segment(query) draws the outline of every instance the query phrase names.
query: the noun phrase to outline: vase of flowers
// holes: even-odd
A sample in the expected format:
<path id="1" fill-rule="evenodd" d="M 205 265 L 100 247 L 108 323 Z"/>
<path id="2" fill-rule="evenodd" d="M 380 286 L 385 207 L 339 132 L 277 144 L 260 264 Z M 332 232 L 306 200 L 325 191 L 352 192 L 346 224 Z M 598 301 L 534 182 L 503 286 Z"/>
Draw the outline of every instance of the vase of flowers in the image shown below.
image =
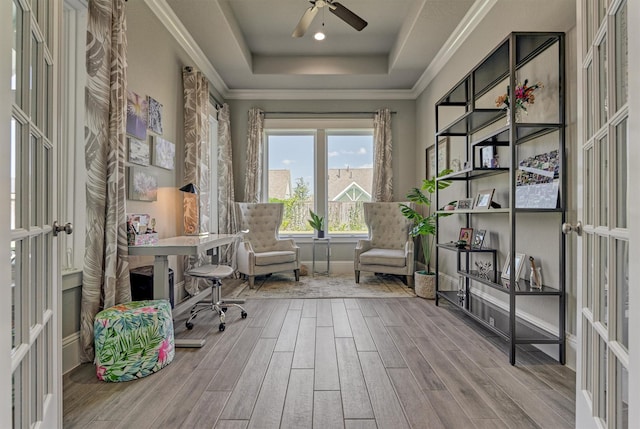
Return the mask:
<path id="1" fill-rule="evenodd" d="M 535 102 L 535 96 L 534 92 L 538 89 L 544 88 L 542 82 L 538 82 L 530 86 L 528 85 L 528 81 L 526 78 L 524 82 L 525 83 L 517 85 L 514 93 L 515 102 L 511 103 L 509 96 L 510 95 L 509 86 L 507 86 L 507 92 L 504 94 L 497 97 L 495 101 L 497 107 L 504 107 L 507 111 L 507 125 L 510 125 L 511 114 L 509 109 L 514 108 L 515 121 L 518 122 L 521 117 L 522 112 L 527 113 L 527 107 Z"/>

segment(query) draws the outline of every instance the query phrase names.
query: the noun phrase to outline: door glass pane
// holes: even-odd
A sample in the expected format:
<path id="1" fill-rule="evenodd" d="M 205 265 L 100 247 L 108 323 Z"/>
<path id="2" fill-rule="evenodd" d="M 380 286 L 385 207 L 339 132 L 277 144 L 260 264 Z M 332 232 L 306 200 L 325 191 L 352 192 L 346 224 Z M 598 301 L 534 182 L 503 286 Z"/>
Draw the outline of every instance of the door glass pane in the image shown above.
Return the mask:
<path id="1" fill-rule="evenodd" d="M 367 229 L 364 219 L 363 202 L 371 201 L 373 170 L 373 134 L 353 135 L 328 133 L 327 138 L 328 168 L 328 198 L 329 218 L 328 226 L 331 234 L 347 233 L 352 234 L 367 234 Z"/>
<path id="2" fill-rule="evenodd" d="M 599 153 L 600 157 L 599 164 L 599 180 L 598 182 L 600 194 L 599 203 L 599 226 L 608 226 L 608 202 L 610 190 L 609 187 L 608 150 L 607 137 L 605 136 L 598 141 Z"/>
<path id="3" fill-rule="evenodd" d="M 23 16 L 23 11 L 18 1 L 14 0 L 12 9 L 13 19 L 13 30 L 12 53 L 12 69 L 11 86 L 13 101 L 17 106 L 22 106 L 22 59 L 23 51 L 22 32 L 23 28 L 22 24 Z"/>
<path id="4" fill-rule="evenodd" d="M 584 390 L 586 390 L 591 398 L 593 393 L 592 389 L 593 359 L 593 351 L 592 344 L 593 346 L 592 328 L 591 324 L 587 318 L 583 317 L 584 337 L 584 347 L 583 351 L 584 361 L 584 368 L 583 372 L 584 380 Z"/>
<path id="5" fill-rule="evenodd" d="M 11 241 L 11 248 L 10 258 L 11 262 L 11 288 L 12 310 L 12 349 L 21 343 L 21 337 L 22 327 L 21 323 L 22 295 L 22 289 L 21 268 L 22 264 L 21 241 Z"/>
<path id="6" fill-rule="evenodd" d="M 312 233 L 312 228 L 308 225 L 309 209 L 314 209 L 314 134 L 285 135 L 268 134 L 267 138 L 268 158 L 268 202 L 284 202 L 285 209 L 282 224 L 280 228 L 281 233 L 303 232 Z"/>
<path id="7" fill-rule="evenodd" d="M 39 320 L 38 310 L 39 290 L 39 279 L 40 281 L 38 262 L 39 258 L 38 251 L 39 248 L 38 243 L 38 237 L 32 237 L 29 241 L 29 268 L 30 266 L 29 275 L 29 294 L 28 298 L 29 302 L 29 318 L 30 326 L 33 327 Z"/>
<path id="8" fill-rule="evenodd" d="M 586 37 L 585 44 L 584 42 L 585 50 L 585 54 L 590 48 L 593 42 L 593 33 L 594 35 L 593 26 L 594 28 L 593 19 L 594 16 L 593 11 L 593 0 L 583 0 L 586 4 L 584 20 L 586 29 L 584 33 Z"/>
<path id="9" fill-rule="evenodd" d="M 19 428 L 23 427 L 22 422 L 22 394 L 23 390 L 22 385 L 22 364 L 19 364 L 12 376 L 12 428 Z"/>
<path id="10" fill-rule="evenodd" d="M 606 46 L 607 40 L 605 36 L 598 46 L 598 71 L 599 75 L 598 88 L 599 118 L 599 127 L 602 127 L 606 122 L 608 118 L 607 81 L 607 48 Z"/>
<path id="11" fill-rule="evenodd" d="M 43 91 L 44 99 L 42 105 L 42 128 L 43 134 L 49 138 L 51 138 L 50 125 L 50 118 L 52 107 L 51 99 L 52 93 L 51 95 L 52 66 L 46 64 L 44 70 L 45 74 L 43 82 Z"/>
<path id="12" fill-rule="evenodd" d="M 42 257 L 42 270 L 43 274 L 42 291 L 42 307 L 40 311 L 43 312 L 47 309 L 52 307 L 50 289 L 52 285 L 50 285 L 48 279 L 52 278 L 53 273 L 51 264 L 49 251 L 51 243 L 52 234 L 45 234 L 40 237 L 43 242 L 43 248 L 41 253 Z"/>
<path id="13" fill-rule="evenodd" d="M 52 170 L 52 164 L 53 160 L 51 155 L 52 151 L 49 147 L 43 147 L 43 167 L 42 178 L 44 179 L 44 183 L 40 187 L 40 195 L 43 201 L 43 211 L 42 216 L 43 218 L 42 225 L 48 225 L 52 223 L 50 210 L 51 206 L 50 198 L 51 192 L 50 186 L 51 180 L 50 174 Z"/>
<path id="14" fill-rule="evenodd" d="M 586 248 L 585 255 L 585 283 L 586 307 L 593 313 L 593 286 L 594 266 L 593 235 L 589 234 L 586 234 L 585 237 L 586 238 L 585 243 Z"/>
<path id="15" fill-rule="evenodd" d="M 628 371 L 618 360 L 616 363 L 616 402 L 615 404 L 616 414 L 615 418 L 616 422 L 616 428 L 622 429 L 626 429 L 629 427 L 628 422 L 628 414 L 629 396 L 628 387 L 629 389 Z"/>
<path id="16" fill-rule="evenodd" d="M 38 405 L 39 401 L 38 394 L 39 387 L 38 366 L 38 355 L 39 341 L 36 340 L 32 346 L 29 353 L 29 378 L 30 382 L 29 386 L 30 422 L 33 424 L 38 421 Z"/>
<path id="17" fill-rule="evenodd" d="M 616 166 L 615 174 L 616 178 L 616 185 L 615 189 L 616 195 L 616 226 L 619 228 L 627 228 L 627 191 L 628 171 L 627 164 L 628 160 L 627 151 L 627 119 L 626 119 L 616 126 L 616 138 L 615 142 Z"/>
<path id="18" fill-rule="evenodd" d="M 39 201 L 37 196 L 40 195 L 38 183 L 39 184 L 40 171 L 38 163 L 38 147 L 39 149 L 37 138 L 33 135 L 31 135 L 31 142 L 29 162 L 30 192 L 30 214 L 31 212 L 30 221 L 31 226 L 39 225 L 39 219 L 38 215 L 39 209 Z"/>
<path id="19" fill-rule="evenodd" d="M 599 237 L 599 257 L 598 261 L 600 274 L 598 286 L 599 294 L 599 319 L 604 325 L 608 325 L 608 291 L 609 287 L 608 268 L 608 237 Z"/>
<path id="20" fill-rule="evenodd" d="M 600 27 L 604 24 L 603 20 L 606 15 L 606 9 L 607 5 L 606 4 L 606 0 L 597 0 L 598 5 L 597 6 L 597 19 L 598 27 Z"/>
<path id="21" fill-rule="evenodd" d="M 604 420 L 606 423 L 607 419 L 607 405 L 608 383 L 607 371 L 608 365 L 607 366 L 608 356 L 608 348 L 606 343 L 603 339 L 599 337 L 598 357 L 599 361 L 598 370 L 598 400 L 596 409 L 597 411 L 597 416 Z"/>
<path id="22" fill-rule="evenodd" d="M 21 177 L 20 170 L 21 162 L 20 146 L 21 126 L 16 120 L 12 118 L 11 123 L 11 149 L 10 160 L 11 164 L 10 171 L 10 203 L 11 219 L 10 227 L 12 230 L 22 226 L 21 217 L 21 204 L 22 198 L 20 178 Z"/>
<path id="23" fill-rule="evenodd" d="M 593 180 L 592 175 L 594 164 L 593 147 L 589 147 L 585 152 L 584 163 L 584 172 L 583 176 L 584 182 L 584 212 L 585 220 L 587 225 L 593 225 L 594 221 L 594 209 L 591 201 L 593 193 Z"/>
<path id="24" fill-rule="evenodd" d="M 30 98 L 31 106 L 30 110 L 32 119 L 35 124 L 39 123 L 38 112 L 38 93 L 39 89 L 38 84 L 38 77 L 39 73 L 38 64 L 38 56 L 39 46 L 36 39 L 32 33 L 31 42 L 31 52 L 30 75 Z"/>
<path id="25" fill-rule="evenodd" d="M 593 64 L 594 63 L 590 62 L 587 67 L 586 72 L 586 86 L 585 91 L 586 105 L 586 113 L 585 118 L 587 135 L 587 139 L 592 138 L 594 131 L 594 112 L 593 89 Z"/>
<path id="26" fill-rule="evenodd" d="M 620 7 L 615 15 L 615 51 L 616 59 L 615 63 L 616 83 L 616 108 L 618 109 L 627 102 L 628 94 L 628 50 L 627 17 L 627 2 L 625 1 Z"/>
<path id="27" fill-rule="evenodd" d="M 616 306 L 616 315 L 617 319 L 616 324 L 616 339 L 628 349 L 629 331 L 629 250 L 628 241 L 616 240 Z"/>

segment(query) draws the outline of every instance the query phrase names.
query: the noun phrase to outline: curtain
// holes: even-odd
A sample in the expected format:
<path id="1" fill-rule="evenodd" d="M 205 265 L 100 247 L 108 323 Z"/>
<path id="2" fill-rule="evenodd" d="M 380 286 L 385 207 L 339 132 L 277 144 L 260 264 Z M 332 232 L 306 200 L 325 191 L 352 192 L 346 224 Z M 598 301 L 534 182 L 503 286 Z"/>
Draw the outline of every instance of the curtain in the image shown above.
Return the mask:
<path id="1" fill-rule="evenodd" d="M 184 183 L 193 183 L 198 188 L 198 194 L 194 197 L 187 196 L 184 200 L 184 217 L 185 225 L 196 223 L 198 232 L 205 232 L 209 230 L 210 206 L 209 135 L 209 84 L 205 76 L 200 72 L 191 67 L 185 67 L 183 71 L 185 159 L 184 174 Z M 189 294 L 194 295 L 207 286 L 207 281 L 189 276 L 185 276 L 185 289 Z M 208 262 L 207 254 L 184 256 L 185 271 Z"/>
<path id="2" fill-rule="evenodd" d="M 218 212 L 219 218 L 218 225 L 220 234 L 232 234 L 236 232 L 234 212 L 234 204 L 235 200 L 234 189 L 234 182 L 232 160 L 232 147 L 230 123 L 230 110 L 228 104 L 225 102 L 218 112 Z M 230 256 L 228 252 L 220 256 L 222 263 L 230 263 Z"/>
<path id="3" fill-rule="evenodd" d="M 264 120 L 263 111 L 257 108 L 252 108 L 249 110 L 246 166 L 246 177 L 244 195 L 244 202 L 261 202 L 262 192 L 261 186 L 262 174 L 262 164 L 263 134 Z"/>
<path id="4" fill-rule="evenodd" d="M 126 31 L 125 0 L 89 0 L 88 12 L 86 56 L 87 80 L 85 91 L 85 160 L 87 173 L 86 196 L 86 211 L 87 221 L 81 307 L 81 358 L 86 362 L 94 359 L 93 326 L 95 315 L 103 309 L 131 300 L 126 229 L 125 176 L 126 78 Z"/>
<path id="5" fill-rule="evenodd" d="M 374 118 L 374 164 L 373 173 L 372 200 L 379 202 L 391 202 L 393 199 L 393 189 L 392 182 L 393 178 L 392 169 L 392 143 L 391 120 L 391 114 L 390 109 L 386 108 L 376 111 Z"/>

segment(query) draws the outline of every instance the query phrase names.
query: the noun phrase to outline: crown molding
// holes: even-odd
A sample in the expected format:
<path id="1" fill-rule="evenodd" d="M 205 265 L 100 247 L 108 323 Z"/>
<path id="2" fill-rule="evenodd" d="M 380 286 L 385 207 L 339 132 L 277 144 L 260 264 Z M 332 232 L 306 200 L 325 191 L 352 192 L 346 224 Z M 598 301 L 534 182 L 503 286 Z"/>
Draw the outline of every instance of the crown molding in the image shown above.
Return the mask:
<path id="1" fill-rule="evenodd" d="M 226 95 L 227 99 L 248 100 L 351 100 L 406 99 L 414 100 L 416 96 L 413 90 L 279 90 L 229 90 Z"/>

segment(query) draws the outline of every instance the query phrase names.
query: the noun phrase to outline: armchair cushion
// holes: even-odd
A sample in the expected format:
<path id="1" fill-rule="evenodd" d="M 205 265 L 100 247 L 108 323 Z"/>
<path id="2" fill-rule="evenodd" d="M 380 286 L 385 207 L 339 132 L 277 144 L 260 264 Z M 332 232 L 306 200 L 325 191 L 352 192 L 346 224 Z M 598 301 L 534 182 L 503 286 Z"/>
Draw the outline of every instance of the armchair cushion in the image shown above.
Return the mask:
<path id="1" fill-rule="evenodd" d="M 255 253 L 255 264 L 258 266 L 266 266 L 276 264 L 287 263 L 296 261 L 296 256 L 295 252 L 291 251 L 269 251 L 265 252 Z"/>
<path id="2" fill-rule="evenodd" d="M 360 255 L 360 263 L 367 265 L 381 265 L 399 267 L 404 267 L 406 264 L 406 253 L 404 249 L 401 250 L 397 249 L 388 249 L 374 248 L 365 252 Z"/>

